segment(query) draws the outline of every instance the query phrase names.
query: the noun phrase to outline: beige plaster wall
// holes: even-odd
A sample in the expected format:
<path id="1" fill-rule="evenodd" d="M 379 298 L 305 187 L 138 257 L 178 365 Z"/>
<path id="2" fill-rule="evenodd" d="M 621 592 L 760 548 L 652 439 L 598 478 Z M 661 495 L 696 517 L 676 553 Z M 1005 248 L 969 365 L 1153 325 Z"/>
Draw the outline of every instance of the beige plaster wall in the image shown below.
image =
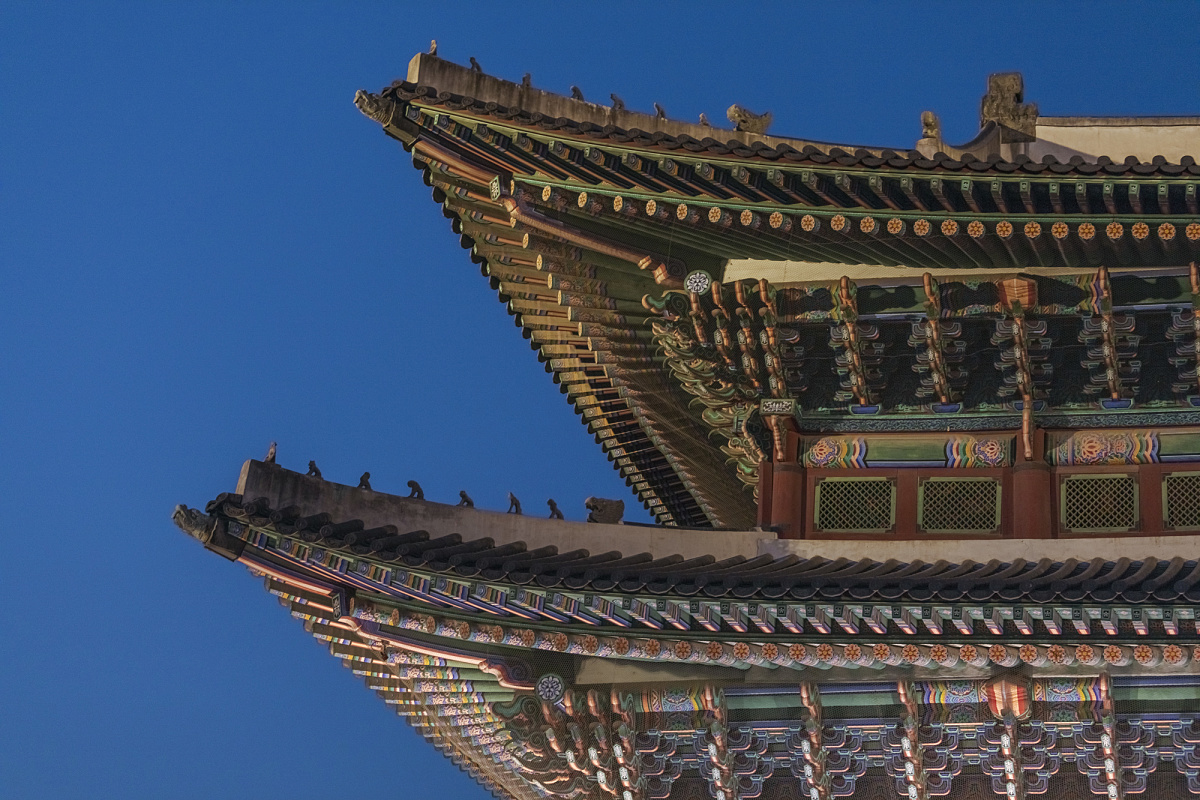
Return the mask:
<path id="1" fill-rule="evenodd" d="M 1200 118 L 1186 118 L 1158 120 L 1130 120 L 1115 124 L 1057 121 L 1053 118 L 1039 118 L 1036 130 L 1037 141 L 1029 143 L 1027 153 L 1033 160 L 1040 160 L 1045 154 L 1052 154 L 1061 161 L 1068 161 L 1073 155 L 1081 155 L 1091 162 L 1104 155 L 1119 163 L 1132 154 L 1142 161 L 1149 161 L 1159 154 L 1171 162 L 1179 162 L 1185 154 L 1200 158 Z"/>

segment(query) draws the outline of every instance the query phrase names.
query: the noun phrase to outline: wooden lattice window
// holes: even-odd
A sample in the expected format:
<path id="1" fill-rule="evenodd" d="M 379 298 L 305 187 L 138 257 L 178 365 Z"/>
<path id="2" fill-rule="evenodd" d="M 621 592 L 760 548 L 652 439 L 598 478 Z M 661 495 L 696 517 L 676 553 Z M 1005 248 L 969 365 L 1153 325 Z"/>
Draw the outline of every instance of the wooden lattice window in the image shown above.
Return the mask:
<path id="1" fill-rule="evenodd" d="M 1139 500 L 1137 477 L 1131 474 L 1080 474 L 1063 477 L 1060 489 L 1060 525 L 1065 530 L 1075 532 L 1126 532 L 1139 528 Z"/>
<path id="2" fill-rule="evenodd" d="M 1200 530 L 1200 471 L 1186 473 L 1171 473 L 1164 476 L 1162 487 L 1164 527 L 1173 530 Z"/>
<path id="3" fill-rule="evenodd" d="M 816 485 L 815 524 L 819 530 L 833 532 L 858 533 L 881 533 L 893 530 L 895 523 L 896 490 L 894 481 L 889 478 L 825 478 Z"/>
<path id="4" fill-rule="evenodd" d="M 921 482 L 918 499 L 918 514 L 919 526 L 923 531 L 933 533 L 990 533 L 999 530 L 1001 522 L 1001 483 L 993 478 L 927 478 Z"/>

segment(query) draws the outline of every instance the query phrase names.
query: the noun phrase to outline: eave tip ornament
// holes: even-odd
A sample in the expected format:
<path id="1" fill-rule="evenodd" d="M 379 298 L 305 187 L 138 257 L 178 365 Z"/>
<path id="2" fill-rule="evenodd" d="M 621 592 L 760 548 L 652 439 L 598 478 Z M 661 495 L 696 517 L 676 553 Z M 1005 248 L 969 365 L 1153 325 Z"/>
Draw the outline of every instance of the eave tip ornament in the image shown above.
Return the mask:
<path id="1" fill-rule="evenodd" d="M 773 119 L 773 114 L 768 111 L 761 114 L 756 114 L 741 106 L 735 104 L 730 106 L 727 112 L 728 119 L 735 124 L 735 130 L 750 133 L 765 134 Z"/>
<path id="2" fill-rule="evenodd" d="M 356 92 L 354 100 L 356 107 L 366 116 L 378 122 L 382 125 L 387 125 L 391 123 L 395 112 L 395 103 L 392 99 L 372 94 L 360 89 Z"/>

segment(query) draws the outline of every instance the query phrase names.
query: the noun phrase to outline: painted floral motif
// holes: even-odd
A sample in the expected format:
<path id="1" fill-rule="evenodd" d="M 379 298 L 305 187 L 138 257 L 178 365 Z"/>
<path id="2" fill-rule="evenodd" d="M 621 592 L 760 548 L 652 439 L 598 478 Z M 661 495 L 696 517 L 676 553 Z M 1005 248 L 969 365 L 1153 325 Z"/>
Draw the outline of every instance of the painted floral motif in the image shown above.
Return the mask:
<path id="1" fill-rule="evenodd" d="M 1173 240 L 1176 234 L 1176 228 L 1172 223 L 1164 222 L 1157 227 L 1157 234 L 1160 239 L 1164 241 L 1169 241 Z"/>
<path id="2" fill-rule="evenodd" d="M 1068 663 L 1068 651 L 1063 646 L 1055 644 L 1047 648 L 1047 657 L 1050 662 L 1059 665 L 1064 665 Z"/>
<path id="3" fill-rule="evenodd" d="M 1075 648 L 1075 659 L 1085 665 L 1092 665 L 1099 662 L 1093 647 L 1085 644 L 1081 644 Z"/>
<path id="4" fill-rule="evenodd" d="M 1111 645 L 1104 647 L 1102 653 L 1102 658 L 1106 663 L 1114 665 L 1120 665 L 1127 662 L 1127 658 L 1124 649 L 1118 645 Z"/>
<path id="5" fill-rule="evenodd" d="M 1030 644 L 1026 644 L 1019 646 L 1018 655 L 1022 662 L 1032 664 L 1039 660 L 1039 652 L 1037 646 Z"/>
<path id="6" fill-rule="evenodd" d="M 1012 223 L 1006 220 L 1004 220 L 997 223 L 995 229 L 996 234 L 1002 238 L 1008 239 L 1013 233 L 1014 229 Z"/>
<path id="7" fill-rule="evenodd" d="M 807 656 L 807 650 L 804 645 L 796 643 L 789 646 L 788 651 L 788 657 L 794 661 L 803 662 Z"/>
<path id="8" fill-rule="evenodd" d="M 749 645 L 744 642 L 738 642 L 733 645 L 733 655 L 738 660 L 745 661 L 751 656 Z"/>
<path id="9" fill-rule="evenodd" d="M 707 643 L 705 650 L 706 657 L 710 660 L 718 660 L 724 655 L 724 648 L 722 644 L 716 641 Z"/>
<path id="10" fill-rule="evenodd" d="M 1066 238 L 1069 232 L 1069 227 L 1065 222 L 1057 221 L 1051 227 L 1051 232 L 1054 237 L 1055 238 L 1060 240 Z"/>
<path id="11" fill-rule="evenodd" d="M 953 236 L 957 234 L 959 229 L 959 224 L 955 221 L 951 219 L 947 219 L 942 222 L 940 228 L 943 235 L 948 236 Z"/>
<path id="12" fill-rule="evenodd" d="M 864 468 L 867 446 L 864 438 L 826 437 L 815 441 L 804 454 L 804 463 L 806 467 L 823 468 Z"/>
<path id="13" fill-rule="evenodd" d="M 1120 239 L 1123 235 L 1124 231 L 1124 226 L 1118 222 L 1110 222 L 1106 228 L 1106 235 L 1112 240 Z"/>
<path id="14" fill-rule="evenodd" d="M 890 218 L 887 223 L 887 232 L 893 235 L 899 235 L 903 233 L 905 229 L 905 224 L 903 220 L 898 218 Z"/>
<path id="15" fill-rule="evenodd" d="M 539 698 L 547 702 L 556 702 L 563 697 L 565 690 L 565 684 L 561 677 L 553 674 L 546 674 L 539 678 L 536 684 L 535 690 Z"/>
<path id="16" fill-rule="evenodd" d="M 1200 223 L 1189 223 L 1185 229 L 1185 235 L 1189 241 L 1195 241 L 1200 240 Z"/>
<path id="17" fill-rule="evenodd" d="M 875 218 L 868 216 L 860 219 L 859 225 L 860 229 L 863 233 L 871 234 L 875 232 L 877 225 Z"/>
<path id="18" fill-rule="evenodd" d="M 1171 645 L 1164 646 L 1162 654 L 1164 662 L 1171 666 L 1178 666 L 1183 664 L 1185 660 L 1185 653 L 1183 649 L 1177 645 Z"/>
<path id="19" fill-rule="evenodd" d="M 832 646 L 826 643 L 820 643 L 816 649 L 816 657 L 823 662 L 828 662 L 833 659 L 834 653 Z"/>
<path id="20" fill-rule="evenodd" d="M 947 442 L 946 448 L 947 466 L 959 468 L 986 468 L 1007 466 L 1011 461 L 1011 440 L 1007 438 L 980 438 L 964 435 L 951 437 Z"/>
<path id="21" fill-rule="evenodd" d="M 921 237 L 927 236 L 931 230 L 931 225 L 929 221 L 925 219 L 918 219 L 913 226 L 913 232 L 917 235 Z"/>
<path id="22" fill-rule="evenodd" d="M 769 642 L 762 645 L 761 649 L 761 653 L 764 658 L 769 661 L 773 661 L 778 658 L 778 646 Z"/>
<path id="23" fill-rule="evenodd" d="M 1158 435 L 1150 432 L 1098 431 L 1080 431 L 1062 440 L 1052 453 L 1052 462 L 1058 465 L 1126 465 L 1155 463 L 1158 459 Z"/>
<path id="24" fill-rule="evenodd" d="M 806 214 L 801 217 L 800 226 L 806 232 L 811 232 L 815 230 L 819 227 L 819 222 L 816 217 L 810 214 Z"/>
<path id="25" fill-rule="evenodd" d="M 618 655 L 624 656 L 629 652 L 630 648 L 629 640 L 625 637 L 616 637 L 612 642 L 612 650 Z"/>
<path id="26" fill-rule="evenodd" d="M 1150 232 L 1148 224 L 1144 222 L 1136 222 L 1131 228 L 1131 232 L 1135 239 L 1143 240 L 1147 238 Z"/>
<path id="27" fill-rule="evenodd" d="M 1080 224 L 1077 229 L 1077 233 L 1080 238 L 1086 241 L 1094 238 L 1096 234 L 1096 230 L 1094 224 L 1086 222 Z"/>
<path id="28" fill-rule="evenodd" d="M 599 641 L 594 635 L 588 634 L 579 638 L 579 643 L 582 650 L 587 653 L 592 654 L 596 653 L 599 647 Z"/>
<path id="29" fill-rule="evenodd" d="M 1026 237 L 1031 239 L 1039 237 L 1042 232 L 1042 228 L 1041 224 L 1035 221 L 1029 221 L 1024 227 L 1024 233 Z"/>
<path id="30" fill-rule="evenodd" d="M 673 648 L 675 657 L 680 660 L 686 660 L 692 655 L 692 647 L 690 643 L 686 641 L 677 641 Z"/>
<path id="31" fill-rule="evenodd" d="M 1143 666 L 1152 666 L 1157 664 L 1160 660 L 1158 650 L 1148 645 L 1142 644 L 1134 647 L 1133 652 L 1133 659 Z"/>
<path id="32" fill-rule="evenodd" d="M 857 662 L 861 660 L 864 655 L 860 646 L 852 643 L 853 644 L 846 645 L 843 652 L 846 659 L 853 662 Z"/>

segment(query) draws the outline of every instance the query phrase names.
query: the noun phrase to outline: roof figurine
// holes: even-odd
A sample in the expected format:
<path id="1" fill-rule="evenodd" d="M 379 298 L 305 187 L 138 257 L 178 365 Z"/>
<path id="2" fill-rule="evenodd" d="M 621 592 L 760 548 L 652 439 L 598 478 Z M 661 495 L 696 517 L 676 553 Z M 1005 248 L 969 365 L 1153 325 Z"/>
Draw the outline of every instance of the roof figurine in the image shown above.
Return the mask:
<path id="1" fill-rule="evenodd" d="M 371 491 L 370 478 L 370 472 L 364 472 L 360 478 L 357 488 L 369 491 Z"/>
<path id="2" fill-rule="evenodd" d="M 438 45 L 436 39 L 432 39 L 430 43 L 428 54 L 432 56 L 437 56 Z"/>
<path id="3" fill-rule="evenodd" d="M 420 500 L 424 500 L 424 493 L 422 488 L 418 482 L 414 480 L 407 481 L 407 486 L 411 489 L 408 498 Z"/>
<path id="4" fill-rule="evenodd" d="M 750 133 L 765 134 L 773 119 L 772 113 L 768 111 L 761 114 L 756 114 L 739 105 L 735 104 L 730 106 L 727 112 L 728 119 L 735 124 L 735 130 Z"/>
<path id="5" fill-rule="evenodd" d="M 699 124 L 704 127 L 711 127 L 711 124 L 705 112 L 701 112 L 699 116 Z"/>
<path id="6" fill-rule="evenodd" d="M 921 113 L 922 139 L 929 139 L 940 140 L 941 134 L 940 120 L 934 112 L 927 110 Z"/>
<path id="7" fill-rule="evenodd" d="M 532 78 L 531 73 L 527 72 L 522 75 L 521 86 L 524 88 L 531 88 L 532 84 Z"/>
<path id="8" fill-rule="evenodd" d="M 522 515 L 521 505 L 519 500 L 512 492 L 508 492 L 509 506 L 506 513 L 512 513 L 518 515 Z"/>
<path id="9" fill-rule="evenodd" d="M 322 479 L 322 474 L 320 470 L 313 459 L 308 462 L 308 470 L 305 476 L 314 477 L 318 479 Z"/>
<path id="10" fill-rule="evenodd" d="M 474 508 L 475 506 L 474 501 L 469 496 L 465 490 L 460 490 L 459 494 L 460 500 L 457 506 L 459 507 Z"/>
<path id="11" fill-rule="evenodd" d="M 610 93 L 610 97 L 612 104 L 611 108 L 615 111 L 624 111 L 626 108 L 625 102 L 616 93 Z"/>
<path id="12" fill-rule="evenodd" d="M 618 524 L 623 520 L 624 506 L 624 501 L 590 497 L 585 500 L 585 507 L 589 512 L 587 522 L 610 524 Z"/>
<path id="13" fill-rule="evenodd" d="M 470 67 L 471 71 L 477 74 L 484 74 L 480 64 L 476 60 L 473 56 L 469 58 L 470 63 Z"/>
<path id="14" fill-rule="evenodd" d="M 277 442 L 272 441 L 264 458 L 264 463 L 272 464 L 276 463 Z"/>
<path id="15" fill-rule="evenodd" d="M 667 115 L 665 110 L 659 103 L 655 102 L 653 106 L 655 110 L 655 118 L 659 120 L 667 120 Z"/>
<path id="16" fill-rule="evenodd" d="M 550 510 L 549 518 L 554 519 L 563 520 L 564 516 L 553 498 L 547 500 L 547 504 Z"/>
<path id="17" fill-rule="evenodd" d="M 573 85 L 569 88 L 571 88 L 571 98 L 575 100 L 583 101 L 584 97 L 582 91 L 578 86 Z"/>

